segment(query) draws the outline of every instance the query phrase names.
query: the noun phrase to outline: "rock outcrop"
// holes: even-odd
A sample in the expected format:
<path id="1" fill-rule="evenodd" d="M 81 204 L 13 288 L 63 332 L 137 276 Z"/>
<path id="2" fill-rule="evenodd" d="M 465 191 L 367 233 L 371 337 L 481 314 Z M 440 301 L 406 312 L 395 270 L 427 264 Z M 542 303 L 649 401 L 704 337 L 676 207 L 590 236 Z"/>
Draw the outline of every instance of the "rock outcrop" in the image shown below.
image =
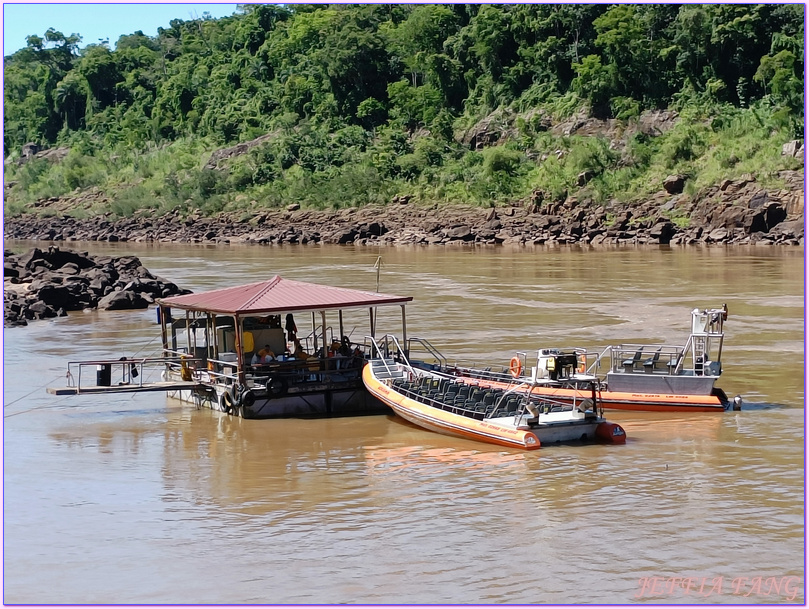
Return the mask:
<path id="1" fill-rule="evenodd" d="M 189 293 L 171 282 L 151 274 L 135 256 L 113 257 L 108 256 L 92 257 L 87 254 L 51 247 L 46 250 L 35 248 L 24 254 L 16 255 L 6 249 L 4 253 L 4 326 L 27 325 L 28 321 L 66 315 L 70 311 L 92 308 L 111 310 L 147 308 L 157 298 Z"/>

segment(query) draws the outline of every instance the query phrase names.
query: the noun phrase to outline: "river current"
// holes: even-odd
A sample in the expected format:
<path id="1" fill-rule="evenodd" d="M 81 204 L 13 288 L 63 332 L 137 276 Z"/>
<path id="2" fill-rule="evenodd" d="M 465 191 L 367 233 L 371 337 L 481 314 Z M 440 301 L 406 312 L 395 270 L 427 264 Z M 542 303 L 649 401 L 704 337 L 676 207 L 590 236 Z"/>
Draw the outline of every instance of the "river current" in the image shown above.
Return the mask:
<path id="1" fill-rule="evenodd" d="M 160 340 L 155 311 L 81 312 L 4 331 L 4 602 L 46 604 L 575 604 L 596 603 L 803 604 L 805 597 L 805 290 L 803 249 L 762 247 L 700 248 L 355 248 L 348 246 L 217 246 L 63 243 L 59 247 L 115 255 L 137 255 L 150 271 L 194 292 L 263 280 L 272 276 L 415 297 L 407 310 L 408 334 L 426 338 L 452 361 L 506 363 L 515 352 L 565 346 L 602 347 L 623 342 L 685 342 L 692 308 L 729 307 L 720 388 L 744 399 L 743 411 L 718 413 L 606 413 L 628 431 L 628 444 L 551 446 L 527 453 L 421 431 L 393 415 L 307 420 L 242 420 L 152 394 L 59 397 L 46 394 L 45 387 L 64 385 L 67 361 L 158 353 Z M 10 241 L 5 247 L 21 252 L 37 244 Z"/>

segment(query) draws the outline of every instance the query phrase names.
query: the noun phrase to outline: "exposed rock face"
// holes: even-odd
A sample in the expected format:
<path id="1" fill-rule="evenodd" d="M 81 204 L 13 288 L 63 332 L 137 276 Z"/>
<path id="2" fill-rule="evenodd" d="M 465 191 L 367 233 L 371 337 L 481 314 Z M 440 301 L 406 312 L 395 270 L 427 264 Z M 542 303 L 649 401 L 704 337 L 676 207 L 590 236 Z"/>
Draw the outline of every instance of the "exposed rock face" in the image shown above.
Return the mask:
<path id="1" fill-rule="evenodd" d="M 27 325 L 27 321 L 66 315 L 68 311 L 96 308 L 111 310 L 146 308 L 157 298 L 189 293 L 170 282 L 155 276 L 142 266 L 137 257 L 129 256 L 115 258 L 107 256 L 95 257 L 51 246 L 45 251 L 35 248 L 24 254 L 16 255 L 8 251 L 4 253 L 4 326 Z"/>
<path id="2" fill-rule="evenodd" d="M 627 204 L 614 201 L 601 205 L 570 195 L 557 201 L 537 190 L 529 199 L 499 208 L 419 205 L 407 197 L 395 197 L 389 205 L 330 211 L 301 210 L 297 205 L 277 210 L 260 209 L 247 220 L 234 213 L 207 218 L 198 213 L 184 217 L 175 212 L 156 218 L 146 216 L 120 219 L 103 216 L 79 220 L 69 216 L 39 217 L 32 215 L 5 219 L 4 237 L 48 241 L 111 241 L 205 243 L 305 244 L 310 243 L 365 245 L 455 244 L 664 244 L 681 245 L 715 243 L 804 245 L 802 222 L 804 215 L 803 172 L 784 172 L 787 189 L 766 191 L 750 176 L 728 180 L 689 197 L 673 184 L 641 203 Z"/>
<path id="3" fill-rule="evenodd" d="M 670 194 L 678 194 L 682 193 L 685 183 L 687 177 L 680 175 L 671 175 L 666 178 L 663 183 L 664 190 Z"/>

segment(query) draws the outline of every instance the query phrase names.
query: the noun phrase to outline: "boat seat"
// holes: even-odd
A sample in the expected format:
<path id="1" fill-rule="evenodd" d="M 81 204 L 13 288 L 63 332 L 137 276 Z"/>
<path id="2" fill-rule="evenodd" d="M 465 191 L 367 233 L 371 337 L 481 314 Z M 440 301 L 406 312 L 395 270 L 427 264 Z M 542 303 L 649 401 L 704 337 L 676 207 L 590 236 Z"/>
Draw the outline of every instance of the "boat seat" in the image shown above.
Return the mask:
<path id="1" fill-rule="evenodd" d="M 644 370 L 647 374 L 653 373 L 655 367 L 659 359 L 660 355 L 661 347 L 654 354 L 654 355 L 643 362 Z"/>
<path id="2" fill-rule="evenodd" d="M 466 400 L 461 406 L 462 413 L 466 416 L 472 416 L 474 415 L 477 402 L 470 400 Z"/>
<path id="3" fill-rule="evenodd" d="M 682 359 L 684 354 L 680 352 L 676 357 L 672 358 L 668 363 L 668 368 L 669 374 L 674 374 Z"/>
<path id="4" fill-rule="evenodd" d="M 626 372 L 632 372 L 636 364 L 641 360 L 643 348 L 640 348 L 631 359 L 627 359 L 623 360 L 622 364 Z"/>

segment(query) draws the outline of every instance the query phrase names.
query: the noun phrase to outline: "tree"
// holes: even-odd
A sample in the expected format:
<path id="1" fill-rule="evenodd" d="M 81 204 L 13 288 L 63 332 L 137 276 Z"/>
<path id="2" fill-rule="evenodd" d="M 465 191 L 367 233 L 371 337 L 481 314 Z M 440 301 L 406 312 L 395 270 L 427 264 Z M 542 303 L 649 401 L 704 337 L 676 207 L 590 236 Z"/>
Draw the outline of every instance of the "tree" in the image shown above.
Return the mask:
<path id="1" fill-rule="evenodd" d="M 87 107 L 87 101 L 90 92 L 87 85 L 87 81 L 78 72 L 70 72 L 63 80 L 58 83 L 54 98 L 54 110 L 63 118 L 65 128 L 72 130 L 78 130 L 84 126 Z"/>
<path id="2" fill-rule="evenodd" d="M 117 103 L 117 84 L 123 80 L 114 56 L 106 45 L 90 45 L 84 49 L 80 59 L 77 63 L 75 71 L 86 80 L 88 88 L 97 108 L 101 110 Z"/>

